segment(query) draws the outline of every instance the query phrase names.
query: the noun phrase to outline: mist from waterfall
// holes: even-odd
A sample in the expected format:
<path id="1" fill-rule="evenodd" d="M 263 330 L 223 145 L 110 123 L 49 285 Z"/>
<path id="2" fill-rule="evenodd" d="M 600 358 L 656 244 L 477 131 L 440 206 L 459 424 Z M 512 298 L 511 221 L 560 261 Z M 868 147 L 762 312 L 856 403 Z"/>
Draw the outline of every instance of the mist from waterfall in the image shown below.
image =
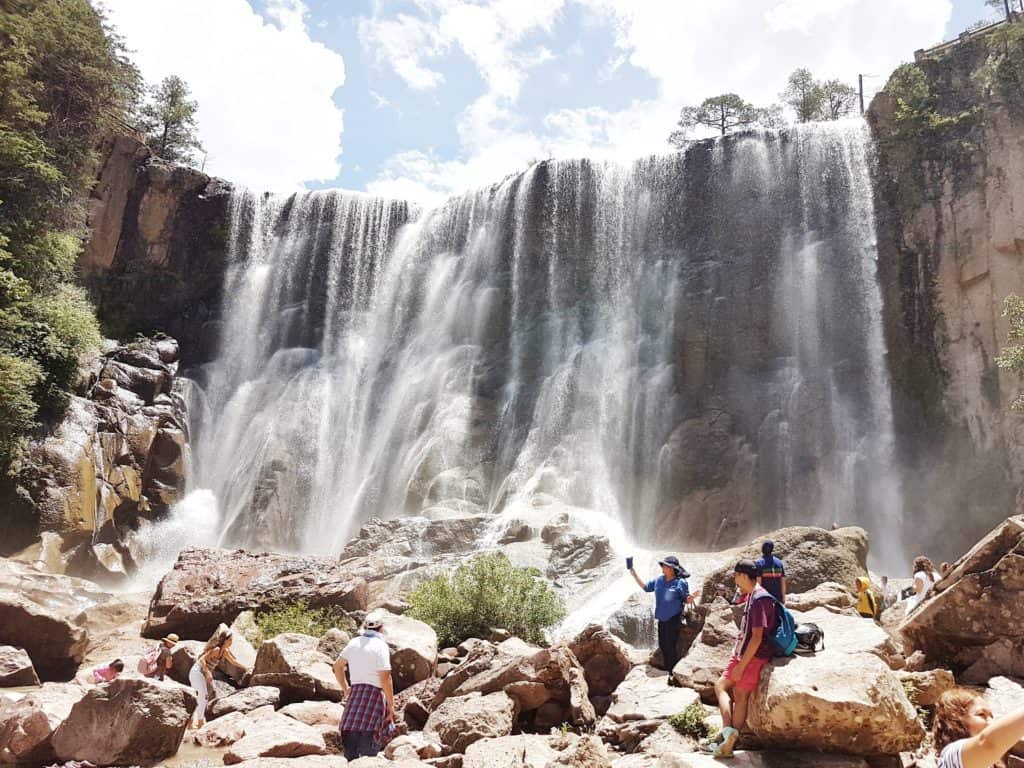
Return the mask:
<path id="1" fill-rule="evenodd" d="M 220 522 L 218 544 L 335 554 L 366 519 L 416 513 L 434 517 L 484 511 L 524 516 L 535 510 L 569 509 L 640 544 L 699 549 L 726 544 L 784 524 L 861 524 L 871 532 L 876 563 L 900 559 L 900 502 L 878 288 L 867 129 L 858 121 L 739 136 L 627 165 L 554 160 L 423 213 L 406 204 L 336 190 L 285 196 L 234 192 L 220 353 L 194 376 L 191 488 L 213 493 Z"/>

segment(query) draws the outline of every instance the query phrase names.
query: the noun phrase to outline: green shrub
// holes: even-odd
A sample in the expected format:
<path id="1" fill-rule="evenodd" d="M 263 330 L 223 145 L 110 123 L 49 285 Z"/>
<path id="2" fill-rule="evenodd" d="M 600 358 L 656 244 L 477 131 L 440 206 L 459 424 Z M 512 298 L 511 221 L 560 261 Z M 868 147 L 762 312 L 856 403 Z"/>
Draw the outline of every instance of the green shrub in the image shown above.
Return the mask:
<path id="1" fill-rule="evenodd" d="M 0 353 L 0 469 L 13 465 L 21 449 L 22 437 L 33 425 L 36 407 L 33 397 L 33 390 L 43 374 L 38 365 L 32 361 Z"/>
<path id="2" fill-rule="evenodd" d="M 337 628 L 352 633 L 356 630 L 356 622 L 340 607 L 328 606 L 313 608 L 304 599 L 290 603 L 278 603 L 256 614 L 255 619 L 259 632 L 257 643 L 283 633 L 300 633 L 319 638 L 332 628 Z"/>
<path id="3" fill-rule="evenodd" d="M 528 642 L 540 643 L 544 641 L 544 631 L 564 618 L 565 610 L 561 601 L 535 569 L 515 568 L 504 554 L 497 552 L 478 555 L 449 574 L 436 577 L 421 584 L 408 598 L 411 608 L 409 614 L 434 628 L 442 646 L 454 645 L 472 637 L 486 637 L 492 628 L 502 628 Z"/>
<path id="4" fill-rule="evenodd" d="M 670 717 L 669 722 L 680 734 L 699 739 L 709 736 L 711 732 L 705 721 L 706 714 L 700 701 L 690 704 L 685 710 Z"/>

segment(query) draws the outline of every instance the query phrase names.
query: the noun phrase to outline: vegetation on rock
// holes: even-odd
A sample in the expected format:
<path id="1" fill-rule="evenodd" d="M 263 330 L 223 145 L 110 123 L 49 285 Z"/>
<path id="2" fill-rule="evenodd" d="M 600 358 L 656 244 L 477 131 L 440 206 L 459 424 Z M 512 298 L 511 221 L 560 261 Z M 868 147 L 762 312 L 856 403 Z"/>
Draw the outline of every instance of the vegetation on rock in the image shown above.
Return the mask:
<path id="1" fill-rule="evenodd" d="M 356 628 L 354 620 L 343 610 L 335 606 L 311 607 L 305 599 L 288 603 L 280 603 L 256 614 L 255 621 L 259 635 L 253 640 L 258 643 L 284 633 L 299 633 L 321 638 L 329 629 L 336 628 L 352 633 Z"/>
<path id="2" fill-rule="evenodd" d="M 705 720 L 706 715 L 703 706 L 699 701 L 694 701 L 685 710 L 670 717 L 669 722 L 680 734 L 699 739 L 710 735 L 710 730 Z"/>
<path id="3" fill-rule="evenodd" d="M 125 57 L 124 47 L 87 0 L 11 0 L 0 11 L 0 289 L 0 471 L 15 465 L 23 439 L 37 419 L 60 415 L 76 376 L 79 357 L 97 348 L 101 337 L 93 311 L 83 292 L 69 284 L 84 233 L 84 211 L 79 203 L 91 184 L 100 138 L 128 115 L 138 88 L 138 73 Z"/>
<path id="4" fill-rule="evenodd" d="M 408 598 L 411 608 L 409 615 L 428 624 L 436 631 L 440 645 L 454 645 L 473 637 L 487 637 L 493 628 L 504 629 L 528 642 L 540 643 L 544 641 L 544 630 L 554 625 L 564 617 L 565 611 L 560 599 L 542 579 L 536 569 L 515 567 L 502 552 L 478 555 L 449 574 L 438 576 L 421 584 Z"/>
<path id="5" fill-rule="evenodd" d="M 1007 318 L 1009 326 L 1007 341 L 1002 353 L 996 360 L 999 367 L 1019 374 L 1024 373 L 1024 297 L 1012 294 L 1004 300 L 1002 316 Z M 1018 393 L 1011 406 L 1013 410 L 1024 411 L 1024 393 Z"/>

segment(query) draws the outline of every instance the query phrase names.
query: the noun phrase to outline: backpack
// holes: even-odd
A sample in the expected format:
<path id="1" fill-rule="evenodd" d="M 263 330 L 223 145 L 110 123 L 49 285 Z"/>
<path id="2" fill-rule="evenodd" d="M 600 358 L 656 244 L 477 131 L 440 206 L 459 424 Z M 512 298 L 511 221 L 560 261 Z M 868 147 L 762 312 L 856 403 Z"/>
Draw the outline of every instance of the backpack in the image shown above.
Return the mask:
<path id="1" fill-rule="evenodd" d="M 815 653 L 818 649 L 817 647 L 820 642 L 821 650 L 825 650 L 824 639 L 824 632 L 819 626 L 813 623 L 802 623 L 796 627 L 795 632 L 798 647 L 808 649 Z"/>
<path id="2" fill-rule="evenodd" d="M 158 647 L 147 652 L 139 661 L 137 666 L 138 672 L 144 676 L 149 677 L 155 675 L 158 669 L 158 665 L 161 649 Z"/>
<path id="3" fill-rule="evenodd" d="M 789 610 L 770 593 L 757 599 L 771 599 L 776 607 L 777 626 L 771 638 L 774 651 L 776 656 L 788 656 L 792 655 L 797 645 L 796 628 L 795 618 Z"/>

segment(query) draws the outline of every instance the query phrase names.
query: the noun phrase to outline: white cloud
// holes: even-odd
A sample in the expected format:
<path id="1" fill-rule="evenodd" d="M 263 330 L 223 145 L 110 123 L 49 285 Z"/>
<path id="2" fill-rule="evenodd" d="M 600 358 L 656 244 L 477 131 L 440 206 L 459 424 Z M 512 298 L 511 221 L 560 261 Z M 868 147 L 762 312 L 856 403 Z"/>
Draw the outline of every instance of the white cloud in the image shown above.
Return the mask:
<path id="1" fill-rule="evenodd" d="M 426 203 L 498 180 L 508 173 L 523 169 L 531 159 L 550 156 L 630 159 L 669 150 L 666 138 L 683 104 L 699 102 L 708 96 L 733 90 L 759 105 L 777 101 L 789 72 L 804 66 L 820 77 L 856 82 L 857 73 L 887 74 L 916 48 L 939 40 L 952 11 L 951 0 L 760 0 L 760 12 L 751 12 L 751 3 L 690 3 L 677 0 L 481 0 L 416 0 L 425 15 L 417 20 L 445 49 L 459 47 L 473 61 L 488 87 L 485 94 L 466 106 L 456 122 L 462 148 L 458 158 L 441 158 L 420 150 L 399 152 L 387 163 L 368 191 L 411 197 Z M 531 66 L 548 54 L 520 50 L 527 35 L 550 31 L 559 13 L 571 3 L 583 8 L 585 23 L 608 25 L 613 31 L 616 51 L 609 51 L 605 69 L 610 74 L 627 62 L 647 74 L 656 85 L 657 95 L 613 112 L 597 106 L 561 110 L 554 103 L 540 130 L 525 130 L 516 104 Z M 377 7 L 377 14 L 384 17 L 385 2 Z M 868 83 L 880 88 L 884 77 Z"/>
<path id="2" fill-rule="evenodd" d="M 153 82 L 175 73 L 187 81 L 199 106 L 198 119 L 201 138 L 208 152 L 207 171 L 257 189 L 287 190 L 298 187 L 306 180 L 331 180 L 338 175 L 343 115 L 331 97 L 346 80 L 343 56 L 310 38 L 307 26 L 308 10 L 301 0 L 268 0 L 266 7 L 268 22 L 243 0 L 103 0 L 111 19 L 134 52 L 133 58 L 147 80 Z"/>
<path id="3" fill-rule="evenodd" d="M 398 76 L 409 86 L 417 90 L 428 90 L 436 87 L 444 81 L 442 74 L 422 64 L 422 59 L 437 56 L 446 51 L 447 45 L 436 25 L 406 14 L 400 14 L 393 19 L 363 18 L 359 24 L 359 37 L 364 48 L 375 57 L 378 63 L 390 65 Z"/>

